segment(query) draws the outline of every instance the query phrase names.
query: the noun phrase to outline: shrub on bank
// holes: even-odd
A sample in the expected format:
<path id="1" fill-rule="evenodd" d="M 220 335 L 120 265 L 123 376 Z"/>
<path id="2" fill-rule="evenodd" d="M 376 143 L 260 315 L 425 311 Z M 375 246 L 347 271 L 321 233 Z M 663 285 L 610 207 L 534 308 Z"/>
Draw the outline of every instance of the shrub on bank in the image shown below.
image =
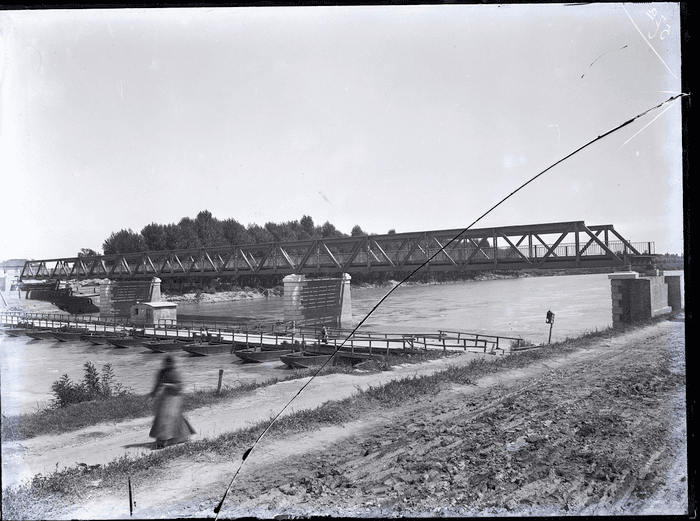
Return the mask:
<path id="1" fill-rule="evenodd" d="M 533 347 L 537 345 L 532 342 L 532 341 L 526 339 L 522 340 L 512 340 L 510 343 L 510 348 L 513 349 L 528 347 Z"/>
<path id="2" fill-rule="evenodd" d="M 104 364 L 101 377 L 92 363 L 88 361 L 84 365 L 85 374 L 82 382 L 74 383 L 66 373 L 58 380 L 53 383 L 51 388 L 55 397 L 51 405 L 55 409 L 78 403 L 102 399 L 131 393 L 130 389 L 125 388 L 122 384 L 114 381 L 114 375 L 111 364 Z"/>

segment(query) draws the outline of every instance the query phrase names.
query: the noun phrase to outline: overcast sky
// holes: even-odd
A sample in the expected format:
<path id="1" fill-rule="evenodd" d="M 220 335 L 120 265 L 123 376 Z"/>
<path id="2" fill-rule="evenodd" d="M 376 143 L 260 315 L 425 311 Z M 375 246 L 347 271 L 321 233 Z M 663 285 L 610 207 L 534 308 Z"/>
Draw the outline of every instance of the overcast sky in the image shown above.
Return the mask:
<path id="1" fill-rule="evenodd" d="M 677 3 L 635 4 L 469 6 L 301 7 L 5 11 L 1 12 L 2 94 L 0 137 L 1 194 L 0 259 L 74 257 L 81 248 L 100 250 L 110 233 L 129 228 L 138 233 L 148 223 L 173 224 L 206 209 L 219 219 L 233 218 L 244 225 L 295 220 L 310 214 L 318 226 L 328 220 L 346 234 L 357 224 L 365 231 L 377 233 L 463 228 L 523 182 L 593 138 L 681 92 L 680 15 Z M 649 114 L 565 161 L 494 211 L 475 227 L 583 220 L 589 225 L 612 224 L 629 241 L 655 241 L 657 253 L 682 252 L 681 102 L 677 101 Z"/>

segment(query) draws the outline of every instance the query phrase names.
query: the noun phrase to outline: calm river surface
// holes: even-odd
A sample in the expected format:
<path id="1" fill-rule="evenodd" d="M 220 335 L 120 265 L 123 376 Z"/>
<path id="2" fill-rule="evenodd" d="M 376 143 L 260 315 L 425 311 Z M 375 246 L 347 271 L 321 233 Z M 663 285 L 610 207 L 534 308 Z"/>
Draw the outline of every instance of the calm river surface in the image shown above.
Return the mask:
<path id="1" fill-rule="evenodd" d="M 544 322 L 548 309 L 557 314 L 551 335 L 553 341 L 609 326 L 613 322 L 608 274 L 595 274 L 479 281 L 434 285 L 400 286 L 368 319 L 361 329 L 379 332 L 420 333 L 447 330 L 520 337 L 536 343 L 547 342 L 550 326 Z M 100 371 L 104 364 L 111 363 L 117 381 L 139 393 L 149 392 L 164 355 L 153 353 L 145 348 L 114 349 L 79 341 L 66 343 L 0 335 L 1 390 L 2 410 L 5 415 L 34 411 L 38 405 L 52 400 L 51 384 L 67 373 L 74 382 L 83 379 L 83 363 L 90 361 Z M 187 388 L 216 387 L 219 369 L 224 369 L 224 385 L 281 377 L 290 373 L 280 361 L 261 364 L 242 364 L 236 356 L 228 354 L 206 357 L 191 357 L 184 353 L 174 355 Z M 239 317 L 250 317 L 263 320 L 283 320 L 283 298 L 273 298 L 221 303 L 178 305 L 178 311 L 184 314 Z M 363 289 L 352 291 L 353 326 L 358 323 L 386 293 L 389 289 Z"/>

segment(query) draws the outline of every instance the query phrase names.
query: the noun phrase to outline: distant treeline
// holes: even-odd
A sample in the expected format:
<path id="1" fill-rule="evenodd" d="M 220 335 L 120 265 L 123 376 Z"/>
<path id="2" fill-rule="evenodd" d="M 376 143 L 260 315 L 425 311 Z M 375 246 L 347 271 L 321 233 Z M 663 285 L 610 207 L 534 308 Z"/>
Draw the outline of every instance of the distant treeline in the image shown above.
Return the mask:
<path id="1" fill-rule="evenodd" d="M 682 255 L 665 253 L 666 254 L 659 254 L 654 256 L 654 264 L 657 269 L 664 270 L 684 270 L 684 258 Z"/>
<path id="2" fill-rule="evenodd" d="M 226 276 L 210 279 L 206 278 L 168 279 L 163 282 L 163 288 L 172 293 L 186 293 L 190 292 L 215 293 L 219 291 L 225 291 L 256 288 L 261 289 L 282 288 L 284 275 L 243 275 L 241 276 Z M 435 272 L 421 270 L 411 276 L 406 282 L 424 284 L 436 284 L 479 279 L 500 278 L 515 278 L 526 276 L 524 272 L 508 270 L 493 270 L 458 272 L 441 271 Z M 392 272 L 383 272 L 353 273 L 351 277 L 351 285 L 355 287 L 360 286 L 385 286 L 392 285 L 405 279 L 411 273 L 402 271 Z"/>
<path id="3" fill-rule="evenodd" d="M 209 247 L 230 246 L 241 244 L 254 244 L 287 241 L 349 237 L 327 221 L 322 225 L 316 226 L 311 216 L 305 215 L 299 220 L 277 223 L 268 222 L 263 226 L 252 224 L 244 226 L 234 219 L 220 220 L 212 216 L 211 212 L 205 210 L 200 212 L 194 220 L 186 216 L 176 224 L 164 224 L 153 223 L 146 226 L 138 233 L 126 228 L 113 233 L 103 242 L 103 250 L 105 255 L 113 254 Z M 350 236 L 370 235 L 357 225 L 352 228 Z M 98 255 L 91 249 L 82 249 L 78 256 Z M 387 233 L 394 233 L 393 229 Z"/>

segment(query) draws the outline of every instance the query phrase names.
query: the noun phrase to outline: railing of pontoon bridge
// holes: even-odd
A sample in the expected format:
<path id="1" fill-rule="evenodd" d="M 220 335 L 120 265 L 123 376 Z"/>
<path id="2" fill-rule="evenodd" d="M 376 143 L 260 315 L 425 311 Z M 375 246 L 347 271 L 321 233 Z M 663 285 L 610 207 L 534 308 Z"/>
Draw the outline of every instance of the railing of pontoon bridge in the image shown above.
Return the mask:
<path id="1" fill-rule="evenodd" d="M 146 328 L 156 336 L 171 336 L 167 331 L 175 331 L 176 338 L 181 338 L 180 333 L 184 330 L 187 338 L 203 337 L 209 334 L 213 337 L 219 337 L 223 340 L 226 335 L 231 335 L 240 330 L 240 325 L 227 322 L 223 323 L 219 321 L 195 320 L 179 321 L 172 319 L 159 319 L 157 324 Z"/>
<path id="2" fill-rule="evenodd" d="M 168 331 L 175 331 L 174 337 L 177 339 L 181 338 L 180 332 L 183 331 L 186 333 L 185 338 L 189 340 L 193 336 L 190 328 L 177 323 L 177 321 L 173 319 L 158 319 L 158 322 L 150 327 L 144 325 L 144 332 L 152 331 L 152 336 L 158 338 L 163 337 L 168 338 L 171 336 Z"/>
<path id="3" fill-rule="evenodd" d="M 15 312 L 0 313 L 0 321 L 4 324 L 13 324 L 26 323 L 30 324 L 34 327 L 60 327 L 71 324 L 94 325 L 93 330 L 97 332 L 98 326 L 102 325 L 104 331 L 107 331 L 107 326 L 111 325 L 113 332 L 118 326 L 127 327 L 128 323 L 125 319 L 114 317 L 96 317 L 92 316 L 82 317 L 58 313 Z"/>
<path id="4" fill-rule="evenodd" d="M 510 337 L 495 335 L 489 335 L 478 333 L 473 333 L 441 330 L 439 334 L 444 335 L 443 342 L 446 346 L 446 340 L 457 341 L 457 347 L 461 347 L 465 350 L 470 347 L 480 348 L 479 344 L 483 342 L 483 352 L 486 353 L 489 345 L 491 345 L 491 352 L 501 348 L 504 352 L 510 349 L 501 346 L 501 341 L 516 342 L 516 349 L 523 342 L 523 338 Z"/>
<path id="5" fill-rule="evenodd" d="M 272 337 L 276 346 L 286 341 L 291 343 L 295 338 L 290 331 L 280 331 L 275 329 L 281 324 L 275 323 L 267 323 L 243 324 L 227 322 L 200 320 L 176 321 L 172 319 L 160 319 L 156 325 L 145 329 L 158 337 L 161 333 L 165 336 L 169 336 L 168 330 L 176 330 L 175 336 L 179 338 L 182 330 L 186 331 L 187 338 L 202 338 L 209 337 L 218 339 L 222 341 L 228 341 L 227 337 L 231 337 L 231 342 L 239 344 L 256 345 L 263 343 L 270 343 Z M 305 335 L 296 335 L 296 339 L 305 340 Z"/>
<path id="6" fill-rule="evenodd" d="M 2 325 L 8 325 L 12 326 L 22 324 L 22 315 L 17 312 L 4 312 L 0 314 L 0 321 L 2 321 Z"/>
<path id="7" fill-rule="evenodd" d="M 392 349 L 396 349 L 397 351 L 406 352 L 407 346 L 413 350 L 414 346 L 413 341 L 417 338 L 422 338 L 424 346 L 428 343 L 425 341 L 429 338 L 437 338 L 438 334 L 428 334 L 424 333 L 414 334 L 386 333 L 381 333 L 366 331 L 356 332 L 350 335 L 344 332 L 338 335 L 338 330 L 330 330 L 328 343 L 336 347 L 344 341 L 346 348 L 350 353 L 354 353 L 358 350 L 367 350 L 370 355 L 377 351 L 384 351 L 384 354 L 389 355 Z"/>
<path id="8" fill-rule="evenodd" d="M 338 328 L 327 328 L 328 337 L 327 344 L 336 347 L 344 342 L 343 351 L 347 351 L 351 353 L 355 353 L 359 350 L 367 350 L 370 355 L 376 350 L 384 350 L 385 354 L 389 354 L 392 348 L 405 352 L 408 344 L 411 342 L 406 339 L 417 336 L 424 337 L 431 336 L 423 333 L 416 335 L 409 335 L 394 333 L 380 333 L 369 331 L 353 331 L 352 329 Z M 304 341 L 309 340 L 315 342 L 321 339 L 321 328 L 318 326 L 302 326 L 296 326 L 295 330 L 300 333 Z"/>

